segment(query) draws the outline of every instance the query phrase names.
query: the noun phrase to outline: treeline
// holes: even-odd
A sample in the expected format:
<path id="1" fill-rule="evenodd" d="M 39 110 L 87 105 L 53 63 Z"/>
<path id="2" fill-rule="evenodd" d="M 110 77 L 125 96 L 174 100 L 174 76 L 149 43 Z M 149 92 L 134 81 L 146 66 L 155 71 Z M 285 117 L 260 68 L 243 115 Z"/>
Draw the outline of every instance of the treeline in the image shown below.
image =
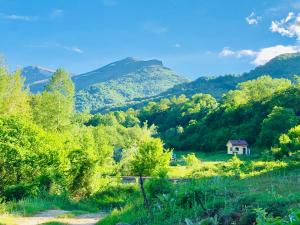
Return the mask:
<path id="1" fill-rule="evenodd" d="M 74 105 L 74 86 L 68 73 L 59 68 L 48 83 L 44 91 L 35 95 L 30 94 L 28 90 L 24 89 L 24 80 L 18 71 L 10 73 L 5 66 L 0 66 L 0 195 L 0 199 L 10 200 L 23 198 L 27 196 L 37 196 L 44 192 L 57 194 L 66 193 L 75 196 L 81 196 L 89 194 L 97 187 L 96 183 L 99 176 L 111 168 L 110 173 L 118 173 L 119 168 L 115 166 L 113 158 L 115 149 L 129 149 L 152 135 L 154 130 L 146 125 L 140 127 L 136 117 L 129 112 L 125 113 L 120 112 L 113 116 L 107 115 L 93 117 L 86 113 L 76 113 Z M 126 169 L 128 160 L 123 159 L 122 166 Z"/>
<path id="2" fill-rule="evenodd" d="M 300 86 L 298 81 L 294 85 L 288 79 L 273 79 L 268 76 L 263 76 L 253 80 L 241 83 L 237 87 L 237 89 L 228 92 L 218 101 L 211 96 L 206 94 L 196 94 L 189 98 L 183 95 L 166 99 L 162 99 L 158 102 L 151 102 L 140 110 L 137 115 L 142 122 L 148 121 L 149 125 L 154 124 L 158 127 L 158 134 L 163 140 L 167 146 L 176 150 L 187 150 L 211 152 L 224 150 L 226 143 L 229 139 L 244 139 L 248 141 L 251 146 L 261 150 L 271 150 L 272 146 L 274 152 L 286 154 L 299 148 L 299 126 L 300 106 Z M 281 135 L 287 133 L 287 135 Z"/>

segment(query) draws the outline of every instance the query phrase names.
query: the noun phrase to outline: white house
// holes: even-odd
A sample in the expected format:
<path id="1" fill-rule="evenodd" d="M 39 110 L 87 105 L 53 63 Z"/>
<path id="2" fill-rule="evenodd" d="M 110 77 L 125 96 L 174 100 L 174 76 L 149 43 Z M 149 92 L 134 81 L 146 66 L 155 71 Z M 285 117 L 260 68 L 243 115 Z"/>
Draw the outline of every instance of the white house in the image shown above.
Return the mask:
<path id="1" fill-rule="evenodd" d="M 246 155 L 250 155 L 250 147 L 249 149 L 247 141 L 243 140 L 229 140 L 226 145 L 227 147 L 227 154 L 231 154 Z"/>

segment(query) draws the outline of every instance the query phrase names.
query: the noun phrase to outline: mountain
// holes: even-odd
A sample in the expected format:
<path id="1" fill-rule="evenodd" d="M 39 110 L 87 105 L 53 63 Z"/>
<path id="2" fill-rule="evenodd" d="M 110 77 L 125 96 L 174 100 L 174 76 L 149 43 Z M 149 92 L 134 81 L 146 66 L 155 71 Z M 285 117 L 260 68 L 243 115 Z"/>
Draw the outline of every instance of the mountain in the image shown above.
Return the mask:
<path id="1" fill-rule="evenodd" d="M 210 94 L 216 98 L 220 98 L 225 93 L 236 88 L 237 84 L 249 80 L 255 79 L 263 75 L 269 75 L 274 78 L 285 78 L 293 80 L 295 75 L 300 75 L 300 53 L 294 53 L 290 54 L 283 54 L 276 57 L 272 59 L 264 65 L 259 66 L 247 73 L 244 73 L 240 75 L 226 75 L 213 77 L 209 77 L 203 76 L 193 81 L 183 83 L 176 85 L 168 90 L 157 95 L 141 99 L 136 99 L 127 102 L 120 106 L 103 108 L 104 111 L 113 110 L 124 110 L 130 107 L 135 108 L 139 108 L 145 105 L 151 101 L 158 101 L 162 98 L 167 98 L 173 96 L 178 96 L 183 94 L 189 97 L 197 93 L 205 93 Z"/>
<path id="2" fill-rule="evenodd" d="M 180 83 L 188 82 L 187 79 L 174 73 L 172 70 L 164 66 L 160 60 L 152 60 L 144 61 L 131 58 L 125 58 L 125 59 L 115 62 L 96 70 L 73 77 L 75 86 L 78 91 L 76 95 L 76 108 L 80 111 L 90 110 L 94 112 L 102 109 L 105 107 L 115 107 L 138 98 L 143 98 L 157 95 Z"/>
<path id="3" fill-rule="evenodd" d="M 291 54 L 283 54 L 276 57 L 272 59 L 264 65 L 259 66 L 247 73 L 240 75 L 227 75 L 215 77 L 201 77 L 192 82 L 175 85 L 174 87 L 160 94 L 161 97 L 168 96 L 184 94 L 190 96 L 196 93 L 207 93 L 212 95 L 217 98 L 219 98 L 225 93 L 230 90 L 235 89 L 237 84 L 245 81 L 255 79 L 263 75 L 269 75 L 274 78 L 284 78 L 288 79 L 293 80 L 295 75 L 300 75 L 300 53 L 293 53 Z"/>
<path id="4" fill-rule="evenodd" d="M 114 107 L 137 98 L 143 98 L 157 95 L 180 83 L 188 82 L 189 80 L 176 74 L 170 69 L 164 66 L 162 61 L 154 59 L 145 61 L 129 57 L 115 62 L 114 62 L 95 70 L 81 74 L 72 76 L 76 91 L 76 108 L 80 111 L 98 111 L 105 107 Z M 31 92 L 35 93 L 42 90 L 54 71 L 41 68 L 42 67 L 25 67 L 22 72 L 22 74 L 26 79 L 26 84 L 30 89 Z"/>
<path id="5" fill-rule="evenodd" d="M 22 69 L 22 74 L 21 74 L 25 79 L 25 86 L 29 87 L 30 90 L 35 93 L 39 91 L 42 91 L 49 78 L 52 76 L 55 71 L 50 69 L 45 68 L 38 66 L 27 66 Z"/>
<path id="6" fill-rule="evenodd" d="M 95 70 L 78 75 L 72 76 L 76 90 L 76 108 L 80 111 L 93 111 L 91 112 L 125 109 L 129 107 L 138 108 L 146 104 L 150 101 L 156 101 L 162 98 L 183 94 L 190 96 L 196 93 L 208 93 L 219 99 L 227 91 L 235 89 L 238 83 L 253 79 L 263 75 L 269 75 L 274 78 L 286 78 L 292 80 L 295 74 L 300 74 L 300 53 L 294 53 L 292 54 L 284 54 L 276 57 L 265 64 L 257 67 L 249 72 L 239 75 L 228 75 L 213 77 L 202 77 L 190 82 L 185 78 L 176 74 L 170 69 L 164 66 L 162 62 L 158 60 L 149 60 L 145 61 L 132 58 L 126 58 L 122 60 L 114 62 Z M 31 91 L 35 92 L 43 90 L 43 87 L 54 71 L 38 67 L 25 67 L 22 74 L 27 78 L 26 84 L 29 86 Z"/>

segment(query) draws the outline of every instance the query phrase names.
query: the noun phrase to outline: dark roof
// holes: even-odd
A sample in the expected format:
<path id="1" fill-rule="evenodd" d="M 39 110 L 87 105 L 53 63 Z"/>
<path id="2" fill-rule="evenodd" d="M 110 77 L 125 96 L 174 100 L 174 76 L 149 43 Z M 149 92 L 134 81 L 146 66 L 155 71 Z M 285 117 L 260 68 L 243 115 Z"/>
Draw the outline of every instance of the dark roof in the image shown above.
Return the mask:
<path id="1" fill-rule="evenodd" d="M 247 141 L 243 140 L 231 140 L 227 141 L 229 142 L 233 145 L 248 145 Z"/>

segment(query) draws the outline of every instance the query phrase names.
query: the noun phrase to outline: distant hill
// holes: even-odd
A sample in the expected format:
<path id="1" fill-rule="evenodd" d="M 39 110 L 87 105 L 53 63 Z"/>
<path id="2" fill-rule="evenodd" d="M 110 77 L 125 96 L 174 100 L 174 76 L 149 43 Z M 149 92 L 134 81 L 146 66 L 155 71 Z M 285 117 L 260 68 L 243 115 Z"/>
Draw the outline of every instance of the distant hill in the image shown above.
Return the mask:
<path id="1" fill-rule="evenodd" d="M 217 98 L 219 98 L 225 93 L 230 90 L 235 89 L 236 85 L 241 82 L 258 78 L 260 76 L 265 75 L 269 75 L 274 78 L 286 78 L 292 80 L 295 75 L 300 75 L 300 53 L 295 53 L 291 54 L 283 54 L 274 58 L 265 64 L 257 67 L 249 72 L 241 75 L 227 75 L 215 77 L 201 77 L 192 82 L 180 84 L 175 86 L 167 91 L 160 94 L 159 96 L 164 96 L 186 94 L 184 95 L 190 96 L 196 93 L 207 93 L 212 95 Z"/>
<path id="2" fill-rule="evenodd" d="M 239 75 L 228 75 L 213 77 L 202 77 L 190 82 L 185 78 L 176 74 L 170 69 L 164 66 L 162 62 L 158 60 L 149 60 L 145 61 L 132 58 L 126 58 L 122 60 L 114 62 L 95 70 L 78 75 L 72 76 L 76 89 L 76 106 L 79 111 L 90 110 L 93 112 L 125 109 L 129 107 L 138 108 L 146 104 L 150 101 L 156 101 L 165 97 L 177 96 L 183 94 L 190 96 L 196 93 L 208 93 L 219 99 L 225 93 L 230 90 L 235 89 L 238 83 L 253 79 L 263 75 L 269 75 L 275 78 L 285 78 L 293 80 L 294 75 L 300 75 L 300 53 L 285 54 L 275 57 L 264 65 L 258 67 L 247 73 Z M 22 74 L 26 77 L 26 83 L 34 93 L 42 90 L 47 81 L 54 71 L 40 67 L 25 67 Z"/>
<path id="3" fill-rule="evenodd" d="M 249 72 L 239 75 L 227 75 L 212 77 L 201 77 L 191 82 L 187 82 L 176 85 L 166 91 L 161 93 L 156 96 L 140 99 L 136 99 L 132 101 L 127 102 L 120 106 L 112 108 L 108 106 L 102 109 L 107 111 L 112 110 L 123 110 L 130 107 L 135 108 L 139 108 L 145 105 L 150 101 L 158 101 L 159 99 L 174 96 L 178 96 L 182 94 L 187 96 L 191 96 L 197 93 L 205 93 L 210 94 L 217 98 L 219 98 L 225 93 L 231 90 L 235 89 L 237 84 L 245 81 L 255 79 L 263 75 L 269 75 L 274 78 L 287 78 L 293 81 L 294 75 L 300 75 L 300 53 L 295 53 L 291 54 L 283 54 L 274 58 L 265 64 L 257 67 Z"/>
<path id="4" fill-rule="evenodd" d="M 29 87 L 31 91 L 35 93 L 35 92 L 42 91 L 49 78 L 52 76 L 55 71 L 56 70 L 53 70 L 37 66 L 27 66 L 22 69 L 22 75 L 25 79 L 25 86 Z"/>
<path id="5" fill-rule="evenodd" d="M 78 75 L 72 76 L 76 91 L 76 108 L 80 111 L 98 111 L 105 107 L 114 107 L 123 104 L 136 98 L 143 98 L 157 95 L 180 83 L 189 82 L 189 80 L 176 74 L 170 69 L 164 66 L 162 62 L 154 59 L 145 61 L 129 57 L 122 60 L 114 62 L 95 70 Z M 34 94 L 35 92 L 42 91 L 49 78 L 51 77 L 54 71 L 42 69 L 41 67 L 25 67 L 22 72 L 22 75 L 27 79 L 26 84 Z"/>
<path id="6" fill-rule="evenodd" d="M 96 70 L 80 75 L 74 77 L 73 79 L 77 90 L 79 90 L 76 95 L 77 102 L 76 105 L 78 110 L 82 111 L 87 110 L 98 111 L 106 107 L 115 107 L 137 98 L 143 98 L 157 95 L 167 90 L 177 84 L 188 82 L 187 79 L 174 73 L 172 70 L 164 66 L 161 61 L 157 60 L 142 61 L 131 58 L 126 58 L 126 59 L 115 62 Z"/>

